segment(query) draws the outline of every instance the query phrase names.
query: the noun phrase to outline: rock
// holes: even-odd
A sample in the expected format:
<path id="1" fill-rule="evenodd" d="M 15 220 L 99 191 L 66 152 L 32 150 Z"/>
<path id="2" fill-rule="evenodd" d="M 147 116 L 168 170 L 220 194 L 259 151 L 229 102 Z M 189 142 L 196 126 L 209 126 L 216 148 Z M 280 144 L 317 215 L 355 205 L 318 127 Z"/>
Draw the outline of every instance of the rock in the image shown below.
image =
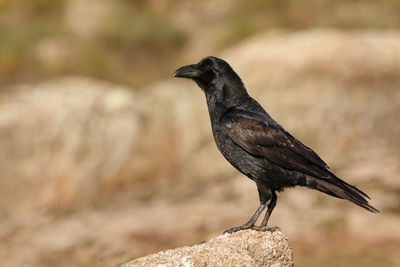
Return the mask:
<path id="1" fill-rule="evenodd" d="M 104 194 L 114 186 L 115 178 L 119 176 L 133 156 L 136 140 L 140 127 L 141 107 L 130 89 L 94 79 L 78 77 L 68 77 L 30 85 L 21 85 L 0 91 L 0 167 L 1 171 L 0 184 L 0 214 L 23 214 L 34 211 L 67 208 L 86 203 L 99 197 L 99 192 Z"/>
<path id="2" fill-rule="evenodd" d="M 121 265 L 121 267 L 144 266 L 157 266 L 161 267 L 178 266 L 190 267 L 199 266 L 268 266 L 272 267 L 294 266 L 294 260 L 292 250 L 285 235 L 281 231 L 269 232 L 259 232 L 250 230 L 236 232 L 232 234 L 225 234 L 212 239 L 205 243 L 196 245 L 189 247 L 183 247 L 160 252 L 133 260 L 127 263 Z"/>
<path id="3" fill-rule="evenodd" d="M 336 83 L 369 83 L 378 81 L 383 82 L 387 80 L 399 80 L 400 58 L 400 32 L 391 30 L 381 31 L 356 31 L 348 32 L 331 29 L 316 29 L 294 32 L 268 32 L 256 35 L 224 51 L 221 56 L 230 62 L 246 81 L 256 84 L 269 81 L 302 82 L 306 80 L 330 80 Z"/>

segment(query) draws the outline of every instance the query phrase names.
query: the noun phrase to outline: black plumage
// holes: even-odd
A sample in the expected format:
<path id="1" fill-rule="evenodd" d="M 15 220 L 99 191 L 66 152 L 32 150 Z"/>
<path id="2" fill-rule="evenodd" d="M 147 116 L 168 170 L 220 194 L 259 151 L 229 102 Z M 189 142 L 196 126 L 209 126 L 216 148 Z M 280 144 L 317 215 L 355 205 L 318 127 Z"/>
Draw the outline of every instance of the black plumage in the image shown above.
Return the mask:
<path id="1" fill-rule="evenodd" d="M 371 212 L 380 212 L 366 201 L 368 196 L 360 190 L 335 176 L 329 169 L 326 163 L 311 149 L 301 143 L 269 116 L 259 103 L 249 96 L 240 78 L 224 60 L 214 57 L 206 57 L 196 64 L 181 67 L 174 73 L 175 77 L 189 78 L 195 81 L 203 90 L 205 94 L 211 121 L 213 135 L 218 148 L 226 159 L 237 169 L 256 183 L 260 200 L 260 206 L 250 220 L 244 225 L 227 230 L 228 233 L 244 229 L 271 230 L 267 225 L 269 217 L 276 204 L 277 199 L 276 191 L 281 191 L 288 187 L 303 186 L 320 191 L 335 197 L 345 199 Z M 260 226 L 255 226 L 256 221 L 262 211 L 267 207 L 268 202 L 268 206 L 266 214 Z"/>

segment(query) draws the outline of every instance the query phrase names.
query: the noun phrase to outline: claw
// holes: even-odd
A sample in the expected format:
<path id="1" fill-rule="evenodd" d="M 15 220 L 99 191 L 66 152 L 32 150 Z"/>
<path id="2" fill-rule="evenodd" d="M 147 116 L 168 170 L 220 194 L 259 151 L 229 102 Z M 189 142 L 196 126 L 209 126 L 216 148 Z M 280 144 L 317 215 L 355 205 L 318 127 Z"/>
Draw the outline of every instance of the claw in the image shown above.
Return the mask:
<path id="1" fill-rule="evenodd" d="M 244 229 L 240 226 L 238 227 L 234 227 L 226 230 L 222 233 L 225 234 L 227 233 L 230 234 Z"/>
<path id="2" fill-rule="evenodd" d="M 253 230 L 265 232 L 267 231 L 270 232 L 281 231 L 281 229 L 279 227 L 275 226 L 276 227 L 262 226 L 263 227 L 258 226 L 254 226 L 250 228 Z"/>
<path id="3" fill-rule="evenodd" d="M 271 232 L 280 231 L 282 230 L 278 227 L 277 226 L 273 227 L 265 226 L 260 226 L 252 225 L 254 226 L 240 225 L 242 226 L 234 227 L 224 231 L 223 234 L 229 233 L 230 234 L 239 231 L 243 230 L 250 229 L 257 231 L 264 232 Z"/>
<path id="4" fill-rule="evenodd" d="M 242 226 L 234 227 L 224 231 L 223 234 L 228 233 L 230 234 L 238 231 L 249 229 L 251 229 L 252 226 L 250 226 L 240 225 Z"/>

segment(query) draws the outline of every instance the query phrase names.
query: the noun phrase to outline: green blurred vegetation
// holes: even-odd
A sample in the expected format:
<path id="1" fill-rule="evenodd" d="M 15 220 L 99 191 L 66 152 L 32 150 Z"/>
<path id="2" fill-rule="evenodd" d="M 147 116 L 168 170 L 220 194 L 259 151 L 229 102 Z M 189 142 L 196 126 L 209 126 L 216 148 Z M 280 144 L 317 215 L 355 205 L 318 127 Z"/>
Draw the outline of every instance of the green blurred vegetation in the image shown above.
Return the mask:
<path id="1" fill-rule="evenodd" d="M 65 13 L 68 0 L 37 0 L 31 1 L 15 0 L 1 0 L 0 5 L 0 84 L 22 81 L 30 81 L 62 74 L 81 74 L 135 85 L 142 82 L 142 76 L 149 77 L 163 69 L 163 62 L 167 62 L 173 56 L 170 52 L 184 44 L 185 36 L 170 20 L 162 14 L 157 13 L 138 1 L 128 1 L 118 0 L 112 5 L 113 9 L 94 34 L 87 36 L 75 32 L 69 28 Z M 60 60 L 50 58 L 50 62 L 42 61 L 38 55 L 41 44 L 46 42 L 60 50 Z M 84 25 L 87 18 L 83 17 L 77 17 Z M 156 68 L 154 60 L 159 64 Z M 48 47 L 49 51 L 53 47 Z M 60 43 L 61 47 L 57 48 Z"/>
<path id="2" fill-rule="evenodd" d="M 168 0 L 159 1 L 127 0 L 102 1 L 88 0 L 0 0 L 0 85 L 16 82 L 37 80 L 64 74 L 81 74 L 137 86 L 143 85 L 151 80 L 167 76 L 183 56 L 183 51 L 190 49 L 190 40 L 203 40 L 205 47 L 213 46 L 206 51 L 218 51 L 258 32 L 273 28 L 296 30 L 313 27 L 363 28 L 396 28 L 400 26 L 400 0 L 337 0 L 333 1 L 313 0 L 264 0 L 242 1 L 238 0 L 226 1 L 190 1 Z M 77 15 L 75 25 L 81 23 L 83 28 L 92 18 L 91 10 L 103 5 L 108 14 L 104 18 L 100 16 L 96 30 L 89 34 L 83 34 L 69 25 L 68 15 L 77 11 L 70 7 L 85 1 L 93 6 L 88 8 L 89 14 Z M 211 8 L 215 3 L 217 11 L 226 6 L 225 10 L 215 19 L 215 10 Z M 205 39 L 198 38 L 203 31 L 212 32 Z M 184 14 L 193 20 L 188 23 L 182 22 L 181 18 Z"/>
<path id="3" fill-rule="evenodd" d="M 327 233 L 332 233 L 342 231 L 346 228 L 346 222 L 344 218 L 340 217 L 336 217 L 334 218 L 330 218 L 326 219 L 321 222 L 320 223 L 319 227 Z"/>

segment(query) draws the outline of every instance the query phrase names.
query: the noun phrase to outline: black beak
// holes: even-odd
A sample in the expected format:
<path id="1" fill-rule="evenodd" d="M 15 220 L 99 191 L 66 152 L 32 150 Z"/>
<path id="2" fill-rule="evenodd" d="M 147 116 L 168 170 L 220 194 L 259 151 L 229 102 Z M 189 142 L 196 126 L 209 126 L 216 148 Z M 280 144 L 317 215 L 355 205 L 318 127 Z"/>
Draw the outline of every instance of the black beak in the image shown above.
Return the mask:
<path id="1" fill-rule="evenodd" d="M 199 77 L 202 75 L 202 71 L 201 71 L 197 69 L 198 65 L 197 64 L 194 64 L 190 65 L 184 66 L 176 70 L 173 75 L 174 77 L 187 78 L 194 78 Z"/>

